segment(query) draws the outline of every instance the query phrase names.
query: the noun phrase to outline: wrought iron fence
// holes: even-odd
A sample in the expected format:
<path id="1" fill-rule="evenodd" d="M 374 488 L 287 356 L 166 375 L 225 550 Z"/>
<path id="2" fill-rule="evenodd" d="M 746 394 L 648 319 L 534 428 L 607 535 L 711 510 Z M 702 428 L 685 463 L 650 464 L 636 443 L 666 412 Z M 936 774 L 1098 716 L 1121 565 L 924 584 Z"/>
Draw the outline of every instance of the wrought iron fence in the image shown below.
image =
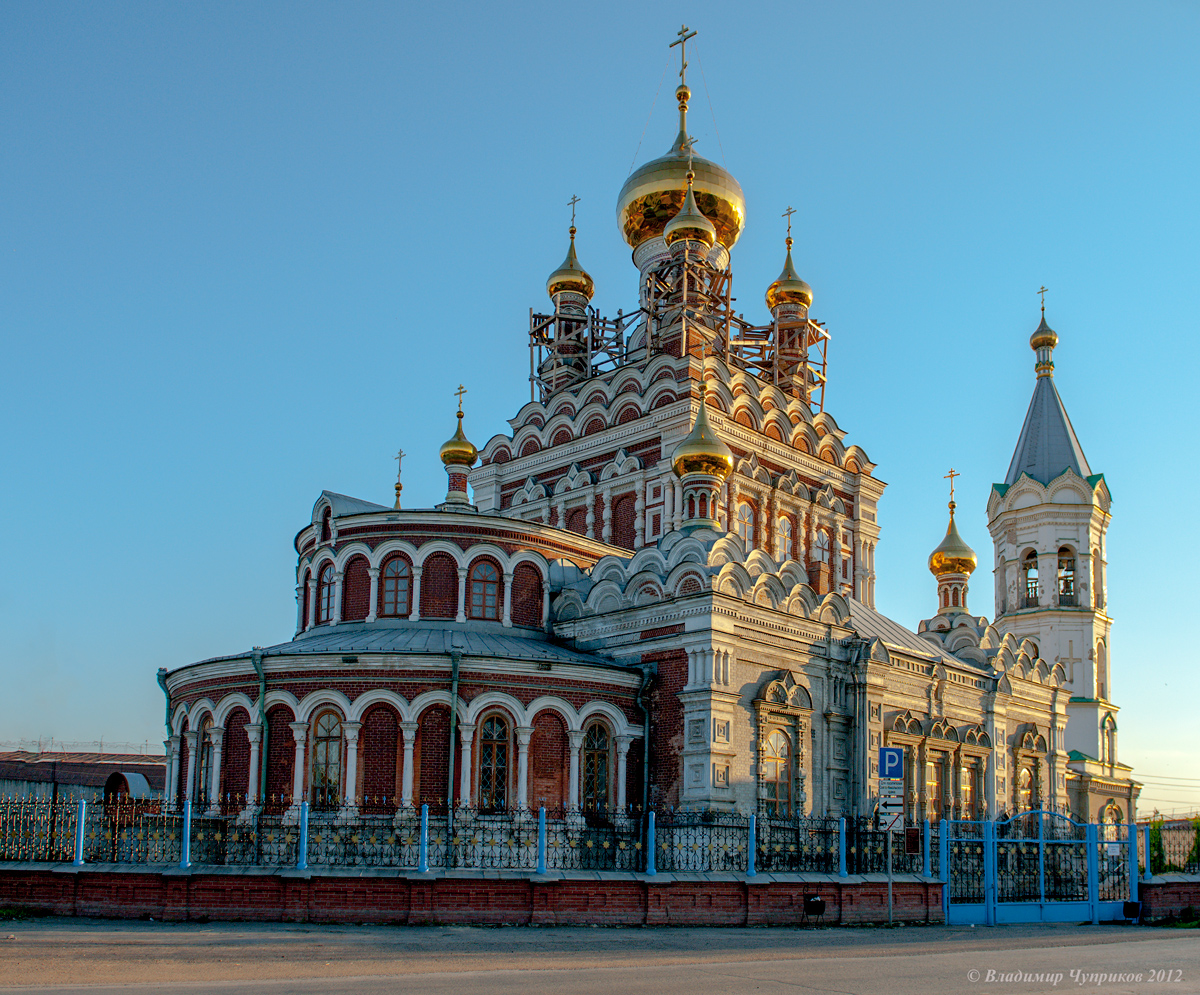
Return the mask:
<path id="1" fill-rule="evenodd" d="M 1154 820 L 1139 827 L 1138 841 L 1139 863 L 1143 869 L 1147 867 L 1146 846 L 1148 836 L 1150 856 L 1149 863 L 1149 873 L 1156 875 L 1167 873 L 1200 874 L 1200 818 L 1175 820 Z"/>
<path id="2" fill-rule="evenodd" d="M 656 847 L 655 858 L 657 869 L 661 871 L 746 871 L 748 866 L 749 838 L 749 821 L 745 816 L 707 812 L 668 812 L 657 815 Z"/>
<path id="3" fill-rule="evenodd" d="M 0 798 L 0 859 L 8 861 L 69 861 L 73 859 L 77 826 L 78 804 L 74 802 L 61 802 L 38 798 Z"/>
<path id="4" fill-rule="evenodd" d="M 784 819 L 767 817 L 757 820 L 756 861 L 758 870 L 770 871 L 838 873 L 840 864 L 840 820 L 831 818 L 806 818 Z"/>

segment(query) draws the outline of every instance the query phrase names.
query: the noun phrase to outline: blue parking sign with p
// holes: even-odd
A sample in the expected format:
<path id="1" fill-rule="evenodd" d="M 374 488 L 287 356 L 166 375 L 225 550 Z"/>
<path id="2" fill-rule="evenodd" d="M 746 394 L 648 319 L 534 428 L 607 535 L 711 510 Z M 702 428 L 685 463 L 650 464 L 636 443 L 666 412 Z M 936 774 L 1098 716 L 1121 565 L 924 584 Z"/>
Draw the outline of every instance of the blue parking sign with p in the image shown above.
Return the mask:
<path id="1" fill-rule="evenodd" d="M 903 778 L 904 753 L 903 748 L 895 747 L 882 747 L 879 754 L 879 776 L 885 778 Z"/>

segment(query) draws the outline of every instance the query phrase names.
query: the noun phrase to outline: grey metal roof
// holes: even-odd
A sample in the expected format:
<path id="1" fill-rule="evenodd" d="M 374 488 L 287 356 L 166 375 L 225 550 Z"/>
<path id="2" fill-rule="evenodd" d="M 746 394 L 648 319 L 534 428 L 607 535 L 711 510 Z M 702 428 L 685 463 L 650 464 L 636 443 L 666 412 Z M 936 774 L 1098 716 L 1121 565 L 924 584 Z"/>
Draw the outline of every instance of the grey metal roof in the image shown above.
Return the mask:
<path id="1" fill-rule="evenodd" d="M 333 518 L 358 514 L 393 510 L 385 506 L 349 496 L 329 491 L 323 489 L 321 497 L 329 499 Z"/>
<path id="2" fill-rule="evenodd" d="M 949 653 L 939 644 L 923 638 L 900 624 L 855 599 L 848 599 L 851 610 L 851 626 L 862 636 L 869 639 L 876 638 L 926 658 L 933 658 L 945 663 L 977 670 L 985 669 L 976 662 L 959 658 Z"/>
<path id="3" fill-rule="evenodd" d="M 516 634 L 509 630 L 497 631 L 486 623 L 421 622 L 399 623 L 376 622 L 372 623 L 344 623 L 334 626 L 320 626 L 288 642 L 265 648 L 264 656 L 328 653 L 349 654 L 363 652 L 446 655 L 456 649 L 466 657 L 489 657 L 589 665 L 613 666 L 612 661 L 604 657 L 582 653 L 546 640 Z"/>
<path id="4" fill-rule="evenodd" d="M 1091 475 L 1091 471 L 1051 376 L 1038 377 L 1033 395 L 1005 481 L 1006 486 L 1014 484 L 1023 472 L 1046 486 L 1068 468 L 1085 478 Z"/>

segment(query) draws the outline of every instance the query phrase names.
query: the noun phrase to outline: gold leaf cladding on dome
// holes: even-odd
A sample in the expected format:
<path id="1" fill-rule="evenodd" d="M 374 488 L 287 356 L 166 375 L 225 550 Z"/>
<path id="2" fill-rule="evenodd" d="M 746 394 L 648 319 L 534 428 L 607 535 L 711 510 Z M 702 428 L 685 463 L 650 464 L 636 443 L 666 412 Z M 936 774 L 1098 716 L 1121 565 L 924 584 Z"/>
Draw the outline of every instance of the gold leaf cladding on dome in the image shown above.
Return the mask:
<path id="1" fill-rule="evenodd" d="M 929 569 L 934 576 L 954 573 L 970 575 L 976 569 L 978 561 L 975 551 L 963 540 L 956 527 L 952 506 L 950 520 L 946 536 L 929 557 Z"/>
<path id="2" fill-rule="evenodd" d="M 687 157 L 674 149 L 667 155 L 649 162 L 632 173 L 623 186 L 618 199 L 617 216 L 622 235 L 630 246 L 635 248 L 647 239 L 662 235 L 667 223 L 679 213 L 683 206 L 688 165 Z M 693 194 L 700 211 L 715 225 L 718 241 L 728 249 L 736 243 L 745 224 L 745 199 L 738 181 L 720 166 L 700 157 L 693 157 Z"/>

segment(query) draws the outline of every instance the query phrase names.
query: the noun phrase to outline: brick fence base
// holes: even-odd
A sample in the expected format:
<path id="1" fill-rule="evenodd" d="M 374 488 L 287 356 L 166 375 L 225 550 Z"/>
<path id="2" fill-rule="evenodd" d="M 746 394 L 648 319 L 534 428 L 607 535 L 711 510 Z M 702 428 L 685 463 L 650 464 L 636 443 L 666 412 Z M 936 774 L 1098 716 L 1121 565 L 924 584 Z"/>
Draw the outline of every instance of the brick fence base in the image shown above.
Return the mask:
<path id="1" fill-rule="evenodd" d="M 1200 911 L 1200 875 L 1166 874 L 1139 882 L 1139 897 L 1142 903 L 1142 916 L 1148 919 L 1157 919 L 1171 915 L 1178 916 L 1183 909 L 1189 907 Z"/>
<path id="2" fill-rule="evenodd" d="M 58 915 L 171 920 L 246 920 L 306 922 L 382 922 L 406 924 L 657 925 L 695 926 L 794 925 L 804 921 L 804 897 L 815 894 L 826 901 L 825 925 L 887 922 L 887 884 L 880 874 L 842 878 L 820 875 L 763 874 L 753 878 L 701 874 L 536 876 L 509 874 L 403 874 L 366 870 L 340 873 L 227 869 L 129 869 L 124 867 L 10 864 L 0 868 L 0 907 Z M 893 884 L 893 917 L 899 923 L 942 923 L 941 882 L 906 874 Z"/>

